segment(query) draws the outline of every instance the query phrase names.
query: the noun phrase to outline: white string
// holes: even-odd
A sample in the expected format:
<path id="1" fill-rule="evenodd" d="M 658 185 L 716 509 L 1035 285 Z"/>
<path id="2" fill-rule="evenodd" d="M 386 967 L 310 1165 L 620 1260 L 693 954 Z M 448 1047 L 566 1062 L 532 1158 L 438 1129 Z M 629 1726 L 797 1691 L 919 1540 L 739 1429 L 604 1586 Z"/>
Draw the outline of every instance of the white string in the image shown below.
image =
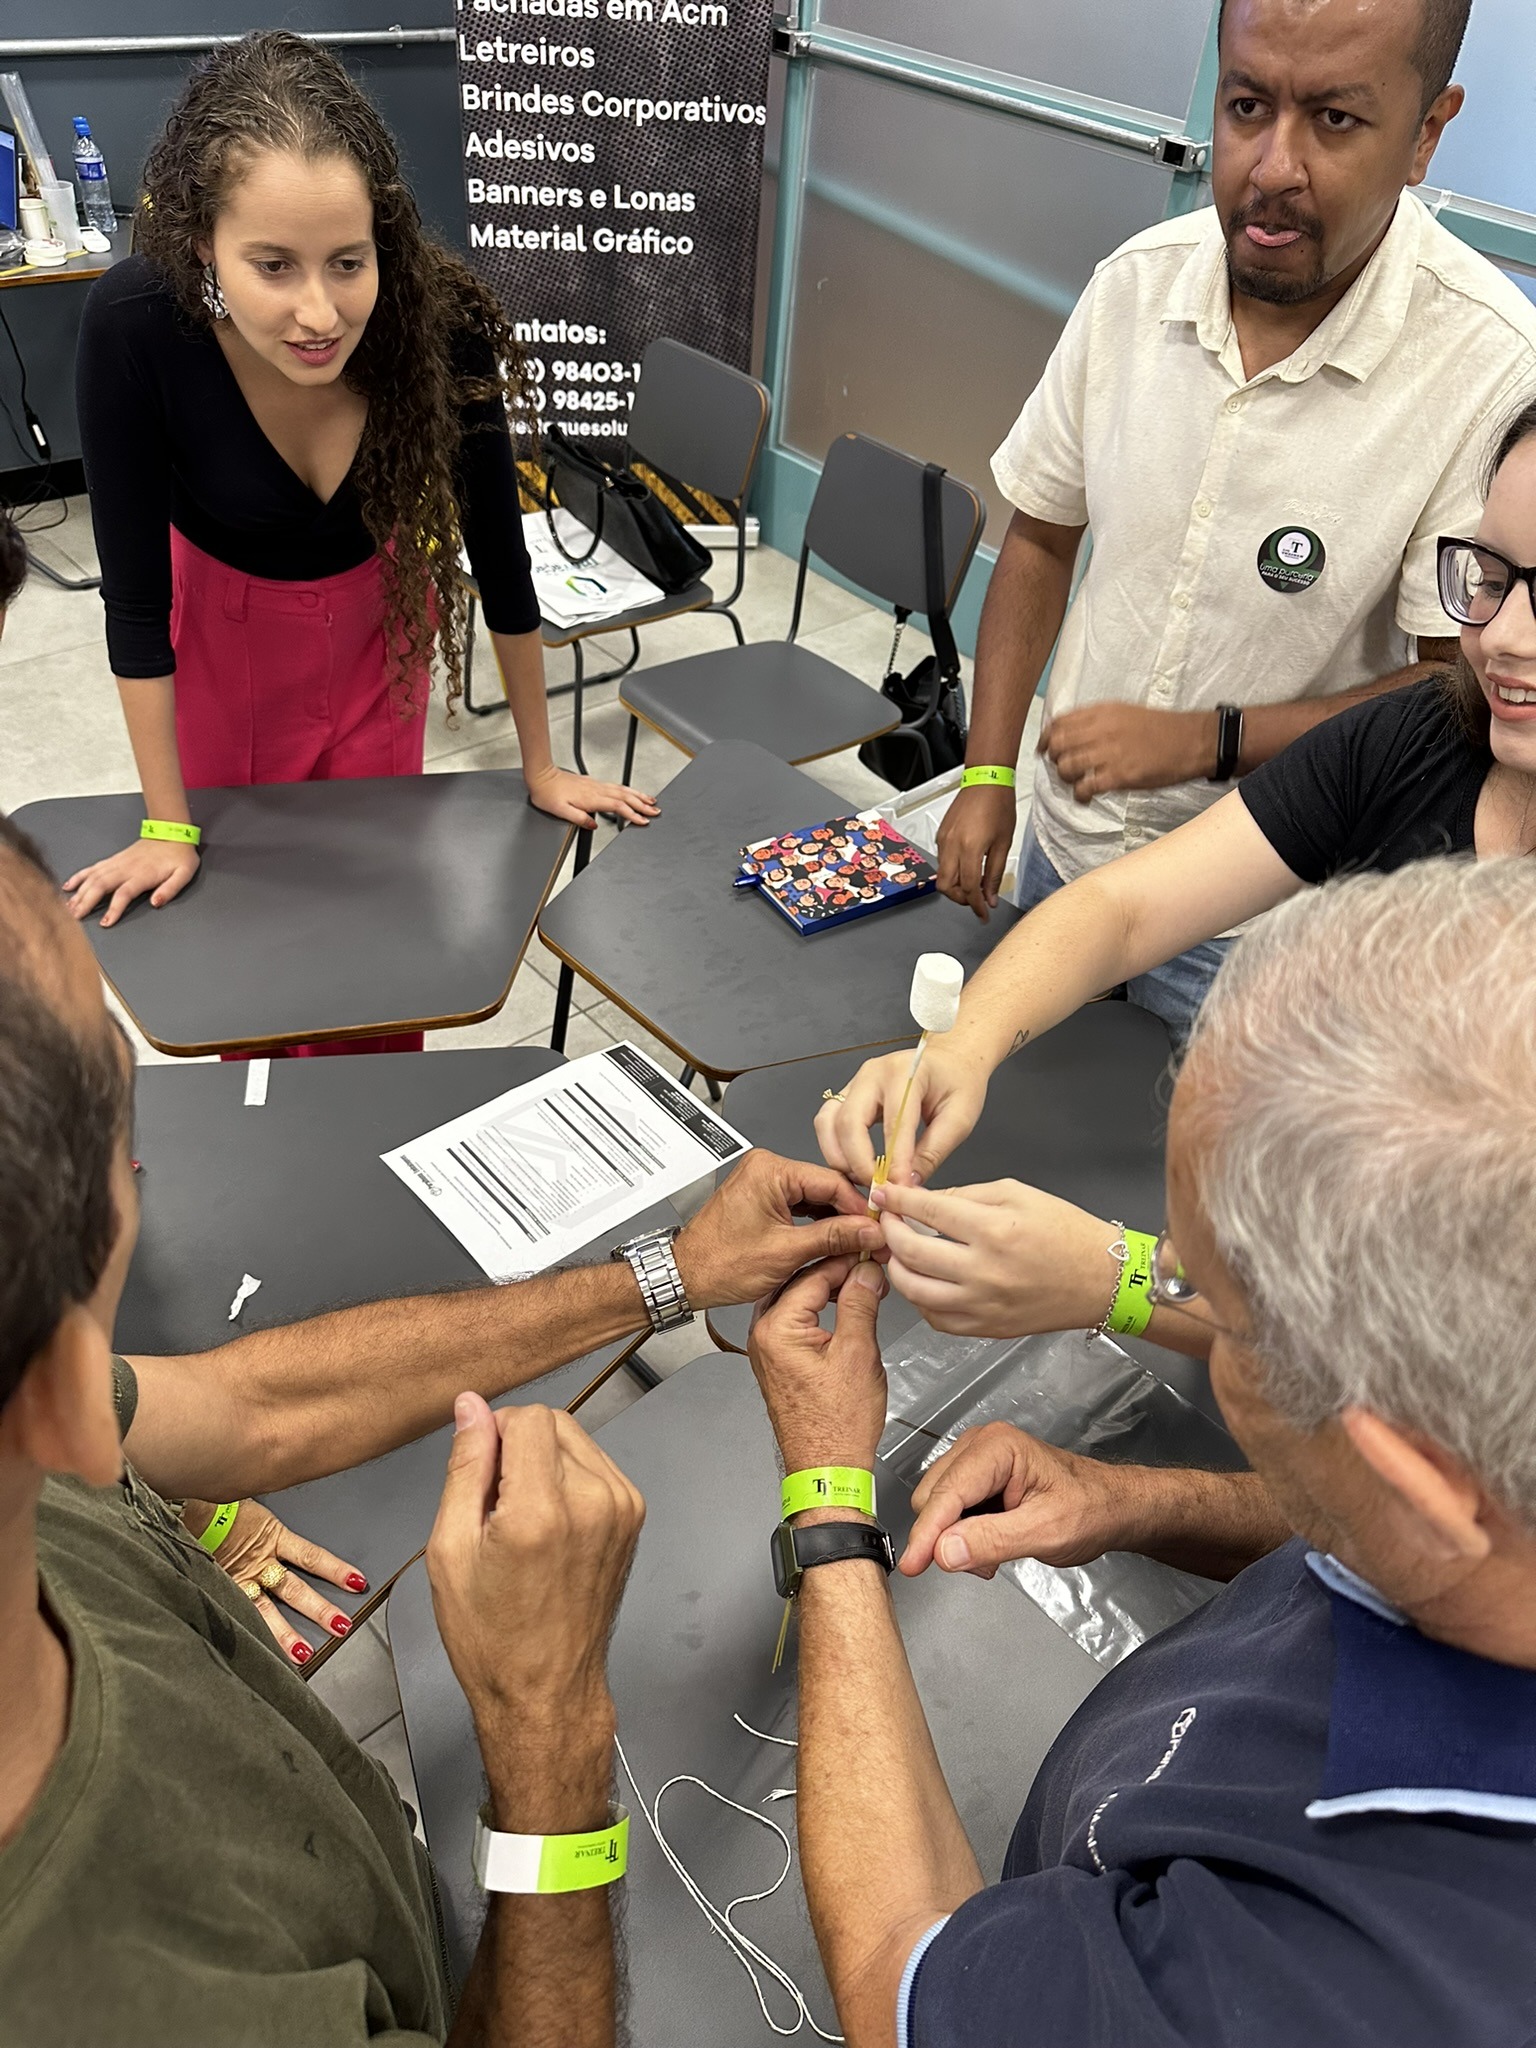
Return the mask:
<path id="1" fill-rule="evenodd" d="M 782 1738 L 763 1732 L 745 1721 L 739 1713 L 733 1711 L 732 1718 L 743 1730 L 761 1741 L 791 1748 L 798 1749 L 797 1739 Z"/>
<path id="2" fill-rule="evenodd" d="M 822 2029 L 813 2017 L 801 1989 L 788 1973 L 733 1922 L 732 1915 L 742 1905 L 767 1901 L 783 1886 L 793 1862 L 793 1851 L 788 1835 L 775 1821 L 735 1801 L 692 1774 L 680 1773 L 663 1783 L 649 1806 L 635 1779 L 622 1744 L 616 1737 L 614 1746 L 631 1791 L 661 1853 L 714 1932 L 723 1941 L 749 1977 L 763 2017 L 771 2032 L 788 2039 L 807 2025 L 823 2041 L 842 2044 L 845 2037 Z M 661 1801 L 668 1791 L 681 1784 L 691 1784 L 721 1804 L 775 1833 L 784 1849 L 784 1864 L 774 1882 L 763 1891 L 739 1895 L 722 1910 L 706 1895 L 664 1835 L 659 1818 Z M 792 2026 L 780 2025 L 769 2011 L 764 1986 L 754 1965 L 759 1966 L 793 1998 L 797 2016 Z M 746 1731 L 761 1740 L 797 1748 L 797 1744 L 761 1733 L 733 1715 Z"/>

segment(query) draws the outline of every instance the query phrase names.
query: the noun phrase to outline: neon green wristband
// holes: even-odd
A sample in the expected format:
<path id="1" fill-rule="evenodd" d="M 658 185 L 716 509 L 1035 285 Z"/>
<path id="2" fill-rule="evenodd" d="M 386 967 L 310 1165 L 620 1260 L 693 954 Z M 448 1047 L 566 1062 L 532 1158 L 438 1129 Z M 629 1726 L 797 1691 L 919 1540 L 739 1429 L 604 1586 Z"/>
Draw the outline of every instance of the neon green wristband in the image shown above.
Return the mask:
<path id="1" fill-rule="evenodd" d="M 858 1468 L 831 1467 L 810 1469 L 785 1476 L 781 1489 L 781 1517 L 786 1520 L 801 1511 L 830 1507 L 854 1509 L 872 1517 L 876 1511 L 873 1472 Z"/>
<path id="2" fill-rule="evenodd" d="M 1153 1309 L 1151 1294 L 1156 1237 L 1150 1233 L 1127 1230 L 1122 1228 L 1121 1237 L 1111 1249 L 1111 1255 L 1120 1257 L 1122 1262 L 1114 1296 L 1099 1329 L 1101 1334 L 1140 1336 L 1147 1328 Z"/>
<path id="3" fill-rule="evenodd" d="M 494 1832 L 486 1824 L 484 1810 L 478 1817 L 472 1852 L 473 1874 L 482 1889 L 527 1895 L 567 1893 L 600 1887 L 620 1880 L 626 1873 L 630 1816 L 622 1807 L 611 1809 L 614 1819 L 609 1827 L 584 1833 L 540 1836 Z"/>
<path id="4" fill-rule="evenodd" d="M 140 839 L 168 841 L 183 843 L 196 847 L 200 845 L 201 829 L 195 825 L 178 821 L 171 821 L 146 818 L 141 824 Z"/>
<path id="5" fill-rule="evenodd" d="M 964 768 L 961 781 L 961 788 L 986 785 L 1012 788 L 1016 786 L 1016 773 L 1014 768 L 1000 765 L 988 765 Z"/>
<path id="6" fill-rule="evenodd" d="M 198 1543 L 211 1555 L 217 1552 L 233 1526 L 241 1503 L 236 1501 L 218 1505 L 208 1525 L 197 1539 Z"/>

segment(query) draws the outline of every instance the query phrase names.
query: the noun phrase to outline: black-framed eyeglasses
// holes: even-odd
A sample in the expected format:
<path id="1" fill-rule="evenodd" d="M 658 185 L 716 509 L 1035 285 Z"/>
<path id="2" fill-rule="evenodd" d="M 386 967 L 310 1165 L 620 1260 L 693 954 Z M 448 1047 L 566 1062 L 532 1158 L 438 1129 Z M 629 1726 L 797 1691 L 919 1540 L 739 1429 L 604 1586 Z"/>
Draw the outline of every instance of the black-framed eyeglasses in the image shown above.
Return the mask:
<path id="1" fill-rule="evenodd" d="M 1438 541 L 1438 580 L 1441 605 L 1448 615 L 1462 624 L 1480 628 L 1492 622 L 1517 582 L 1524 584 L 1536 612 L 1536 566 L 1521 566 L 1483 543 L 1442 536 Z"/>

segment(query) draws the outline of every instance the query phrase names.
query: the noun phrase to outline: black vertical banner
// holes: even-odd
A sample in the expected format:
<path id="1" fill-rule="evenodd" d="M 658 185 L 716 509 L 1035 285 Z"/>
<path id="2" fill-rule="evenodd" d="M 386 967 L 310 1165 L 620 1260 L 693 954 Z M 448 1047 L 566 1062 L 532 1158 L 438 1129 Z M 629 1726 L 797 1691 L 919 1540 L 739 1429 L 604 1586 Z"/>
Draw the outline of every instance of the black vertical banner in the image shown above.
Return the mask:
<path id="1" fill-rule="evenodd" d="M 749 359 L 772 0 L 456 0 L 461 114 L 471 257 L 499 298 L 526 351 L 543 421 L 588 437 L 623 438 L 641 355 L 653 339 L 669 335 L 745 369 Z"/>

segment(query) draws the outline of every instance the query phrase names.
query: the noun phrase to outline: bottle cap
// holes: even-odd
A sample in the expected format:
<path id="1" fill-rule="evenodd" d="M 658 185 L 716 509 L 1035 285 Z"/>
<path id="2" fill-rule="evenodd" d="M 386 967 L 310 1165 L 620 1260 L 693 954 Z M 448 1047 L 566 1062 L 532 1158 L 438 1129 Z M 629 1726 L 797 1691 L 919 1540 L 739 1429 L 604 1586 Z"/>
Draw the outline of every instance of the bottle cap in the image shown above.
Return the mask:
<path id="1" fill-rule="evenodd" d="M 75 116 L 73 120 L 74 130 L 77 136 L 90 137 L 89 123 L 85 117 Z"/>

